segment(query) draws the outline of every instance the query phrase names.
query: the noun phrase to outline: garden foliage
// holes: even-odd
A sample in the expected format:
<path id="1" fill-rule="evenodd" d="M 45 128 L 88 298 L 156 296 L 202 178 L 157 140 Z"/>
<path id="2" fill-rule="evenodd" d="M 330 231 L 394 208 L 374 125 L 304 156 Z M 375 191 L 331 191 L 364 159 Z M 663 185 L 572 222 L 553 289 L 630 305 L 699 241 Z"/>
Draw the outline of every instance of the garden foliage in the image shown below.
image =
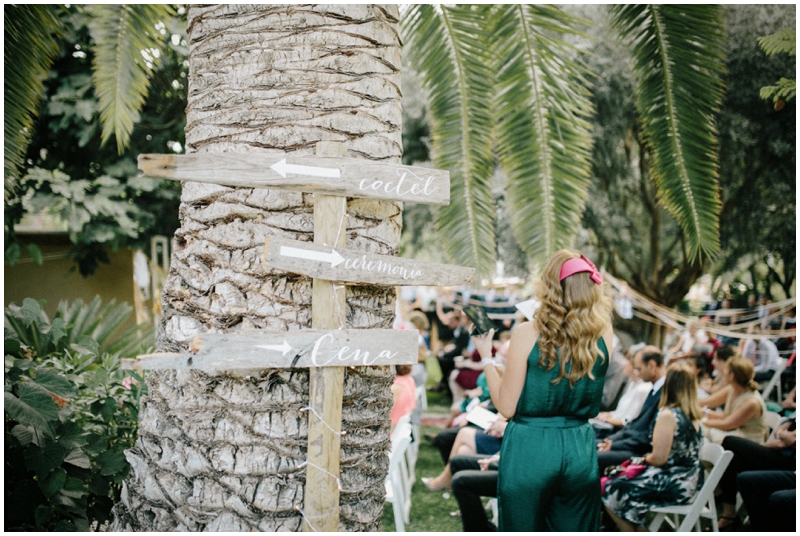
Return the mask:
<path id="1" fill-rule="evenodd" d="M 12 303 L 5 311 L 4 453 L 5 473 L 5 531 L 80 531 L 97 530 L 109 519 L 111 509 L 119 497 L 122 482 L 130 468 L 123 451 L 133 445 L 137 434 L 139 401 L 145 388 L 143 378 L 138 373 L 120 370 L 121 357 L 145 350 L 145 341 L 152 340 L 152 329 L 138 334 L 132 330 L 120 336 L 115 333 L 131 312 L 128 304 L 102 306 L 98 298 L 86 306 L 78 301 L 69 306 L 63 302 L 51 322 L 41 309 L 42 303 L 27 297 L 21 306 Z"/>

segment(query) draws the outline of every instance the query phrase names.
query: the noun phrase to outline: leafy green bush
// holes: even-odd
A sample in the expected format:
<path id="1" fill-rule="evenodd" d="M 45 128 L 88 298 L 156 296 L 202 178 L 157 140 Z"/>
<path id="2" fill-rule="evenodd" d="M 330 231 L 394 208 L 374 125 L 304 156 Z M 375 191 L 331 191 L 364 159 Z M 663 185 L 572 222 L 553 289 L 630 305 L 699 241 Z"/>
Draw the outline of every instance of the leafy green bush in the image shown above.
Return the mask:
<path id="1" fill-rule="evenodd" d="M 39 302 L 26 298 L 21 308 L 14 303 L 6 309 L 4 402 L 5 410 L 5 530 L 87 531 L 108 521 L 112 506 L 118 500 L 121 484 L 130 469 L 123 452 L 134 444 L 138 427 L 138 408 L 145 384 L 138 374 L 120 369 L 120 354 L 107 352 L 115 344 L 113 335 L 125 319 L 124 308 L 102 307 L 98 299 L 88 305 L 62 306 L 51 323 L 43 313 Z M 129 335 L 121 347 L 143 352 L 142 341 L 147 338 Z"/>

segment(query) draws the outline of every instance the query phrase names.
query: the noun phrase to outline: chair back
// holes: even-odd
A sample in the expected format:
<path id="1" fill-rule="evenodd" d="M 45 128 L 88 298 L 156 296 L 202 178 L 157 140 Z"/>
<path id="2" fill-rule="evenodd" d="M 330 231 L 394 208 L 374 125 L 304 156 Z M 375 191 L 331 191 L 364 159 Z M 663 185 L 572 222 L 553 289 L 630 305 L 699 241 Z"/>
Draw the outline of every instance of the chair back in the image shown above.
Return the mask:
<path id="1" fill-rule="evenodd" d="M 784 370 L 786 369 L 788 360 L 785 358 L 778 358 L 778 366 L 769 382 L 764 387 L 761 391 L 761 395 L 765 402 L 768 400 L 773 390 L 777 389 L 777 393 L 779 402 L 782 396 L 781 381 L 781 376 Z"/>
<path id="2" fill-rule="evenodd" d="M 408 522 L 410 509 L 410 497 L 407 493 L 407 469 L 405 463 L 407 450 L 411 442 L 411 426 L 409 421 L 401 419 L 392 434 L 392 448 L 390 452 L 389 469 L 385 484 L 386 492 L 386 501 L 392 503 L 395 523 L 396 532 L 405 532 L 405 522 Z"/>
<path id="3" fill-rule="evenodd" d="M 701 461 L 712 465 L 712 469 L 707 474 L 703 485 L 696 493 L 692 505 L 691 511 L 686 516 L 677 530 L 679 532 L 688 532 L 696 522 L 700 515 L 704 506 L 708 504 L 714 505 L 714 492 L 733 456 L 733 453 L 724 449 L 719 445 L 704 439 L 699 456 Z"/>

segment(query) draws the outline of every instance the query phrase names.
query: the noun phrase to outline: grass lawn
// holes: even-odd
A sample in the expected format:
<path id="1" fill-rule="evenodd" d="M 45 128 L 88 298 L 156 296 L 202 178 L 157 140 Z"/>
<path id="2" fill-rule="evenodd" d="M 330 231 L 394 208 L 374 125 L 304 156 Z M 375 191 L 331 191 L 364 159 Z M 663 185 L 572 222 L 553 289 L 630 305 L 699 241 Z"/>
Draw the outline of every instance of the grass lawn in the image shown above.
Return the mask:
<path id="1" fill-rule="evenodd" d="M 458 505 L 451 492 L 429 492 L 421 481 L 422 476 L 434 476 L 440 473 L 444 466 L 438 451 L 425 440 L 420 438 L 420 448 L 415 470 L 417 479 L 413 487 L 410 514 L 410 521 L 405 528 L 407 532 L 462 532 L 461 517 L 449 515 L 458 510 Z M 441 393 L 428 392 L 428 407 L 424 415 L 435 414 L 445 416 L 449 414 L 449 404 Z M 395 531 L 393 510 L 391 503 L 385 503 L 380 530 L 391 532 Z M 438 382 L 441 374 L 434 359 L 430 358 L 426 364 L 429 373 L 428 386 L 433 385 Z M 436 434 L 441 429 L 423 424 L 422 434 Z"/>

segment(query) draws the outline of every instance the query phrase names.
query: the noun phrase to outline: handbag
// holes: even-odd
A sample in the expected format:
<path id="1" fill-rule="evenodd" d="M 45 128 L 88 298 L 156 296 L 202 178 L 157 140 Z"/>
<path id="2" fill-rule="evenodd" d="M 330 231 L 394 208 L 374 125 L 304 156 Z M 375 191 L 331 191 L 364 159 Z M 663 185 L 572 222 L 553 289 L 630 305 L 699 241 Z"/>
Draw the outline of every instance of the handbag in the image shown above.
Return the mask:
<path id="1" fill-rule="evenodd" d="M 616 478 L 623 478 L 632 479 L 640 475 L 647 467 L 642 458 L 631 458 L 633 459 L 626 460 L 619 465 L 606 467 L 604 474 L 600 479 L 601 490 L 601 494 L 605 494 L 605 487 L 607 482 Z"/>

